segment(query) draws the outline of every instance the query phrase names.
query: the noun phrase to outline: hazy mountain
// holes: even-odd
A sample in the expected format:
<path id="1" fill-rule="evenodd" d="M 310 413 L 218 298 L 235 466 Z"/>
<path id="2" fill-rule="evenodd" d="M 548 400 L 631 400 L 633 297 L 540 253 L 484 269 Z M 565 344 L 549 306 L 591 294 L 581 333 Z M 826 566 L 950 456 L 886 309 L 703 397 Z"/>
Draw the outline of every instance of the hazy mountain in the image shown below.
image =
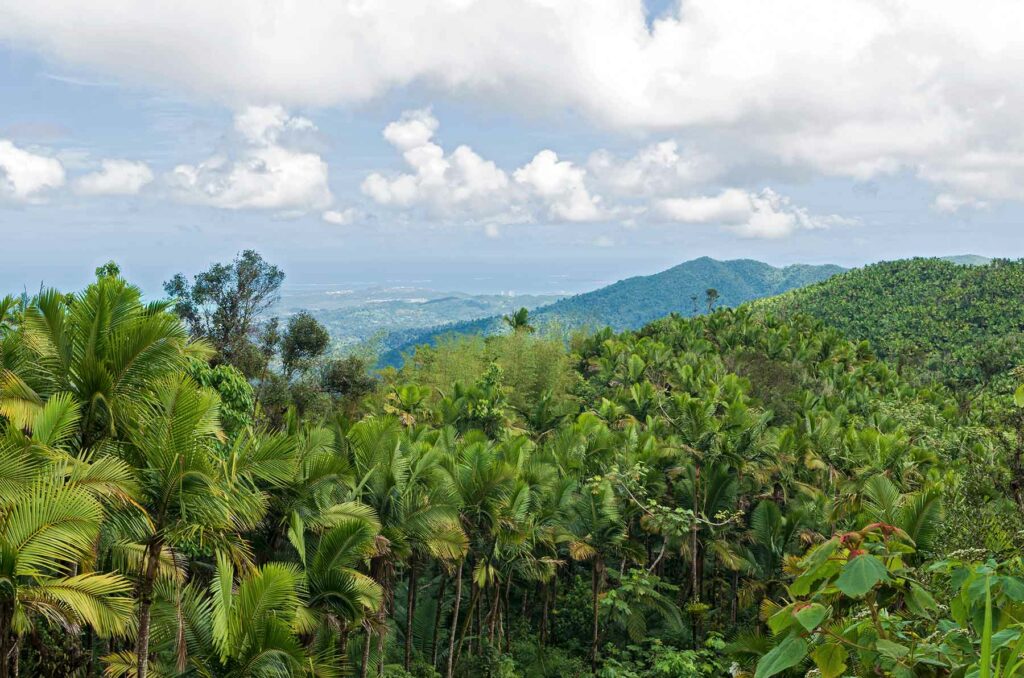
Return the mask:
<path id="1" fill-rule="evenodd" d="M 792 265 L 781 268 L 750 259 L 725 261 L 702 257 L 652 275 L 632 277 L 594 291 L 565 298 L 531 312 L 531 322 L 536 326 L 557 326 L 564 329 L 584 327 L 601 328 L 609 326 L 617 330 L 638 328 L 651 321 L 672 313 L 688 316 L 707 311 L 706 291 L 713 287 L 719 294 L 714 306 L 735 306 L 753 299 L 774 295 L 829 278 L 846 269 L 833 265 Z M 386 364 L 399 363 L 403 352 L 418 344 L 429 343 L 446 334 L 493 333 L 501 328 L 500 314 L 465 322 L 452 323 L 432 328 L 394 332 L 384 340 L 382 362 Z"/>

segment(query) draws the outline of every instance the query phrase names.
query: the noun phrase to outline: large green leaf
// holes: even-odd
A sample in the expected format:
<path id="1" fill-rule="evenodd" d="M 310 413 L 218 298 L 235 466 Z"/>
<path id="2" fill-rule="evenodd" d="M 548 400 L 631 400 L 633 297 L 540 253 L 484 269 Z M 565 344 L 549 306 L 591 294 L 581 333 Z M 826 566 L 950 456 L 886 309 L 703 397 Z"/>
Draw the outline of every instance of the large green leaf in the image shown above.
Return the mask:
<path id="1" fill-rule="evenodd" d="M 848 652 L 842 645 L 835 643 L 825 643 L 816 648 L 811 655 L 820 673 L 822 678 L 837 678 L 843 674 L 846 668 L 846 660 L 848 657 Z"/>
<path id="2" fill-rule="evenodd" d="M 842 592 L 851 597 L 861 597 L 869 591 L 880 582 L 888 579 L 888 572 L 881 560 L 871 554 L 862 554 L 849 561 L 844 565 L 839 577 L 836 581 L 836 585 Z"/>
<path id="3" fill-rule="evenodd" d="M 755 674 L 755 678 L 768 678 L 796 665 L 807 655 L 808 647 L 807 642 L 801 637 L 794 635 L 790 635 L 768 653 L 764 655 L 758 663 Z"/>
<path id="4" fill-rule="evenodd" d="M 828 609 L 823 605 L 816 603 L 811 603 L 797 610 L 793 613 L 798 622 L 808 631 L 814 631 L 827 615 Z"/>

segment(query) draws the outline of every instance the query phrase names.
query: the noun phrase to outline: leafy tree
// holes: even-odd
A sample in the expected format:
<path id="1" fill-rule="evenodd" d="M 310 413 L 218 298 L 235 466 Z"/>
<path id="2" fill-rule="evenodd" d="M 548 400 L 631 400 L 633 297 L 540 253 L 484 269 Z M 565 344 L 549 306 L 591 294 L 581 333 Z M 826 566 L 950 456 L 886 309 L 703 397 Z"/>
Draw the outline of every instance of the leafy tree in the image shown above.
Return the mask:
<path id="1" fill-rule="evenodd" d="M 193 335 L 208 340 L 223 360 L 236 366 L 250 377 L 258 375 L 261 370 L 255 355 L 260 352 L 254 349 L 261 317 L 278 299 L 278 293 L 285 276 L 279 268 L 267 262 L 254 250 L 245 250 L 229 263 L 216 263 L 190 281 L 180 272 L 164 284 L 165 293 L 175 302 L 175 310 L 182 319 L 187 322 Z"/>
<path id="2" fill-rule="evenodd" d="M 536 329 L 529 323 L 529 311 L 525 308 L 521 308 L 512 314 L 503 316 L 503 322 L 514 332 L 522 332 L 533 333 Z"/>
<path id="3" fill-rule="evenodd" d="M 281 344 L 281 355 L 285 373 L 289 377 L 298 369 L 319 357 L 325 352 L 330 342 L 330 336 L 326 329 L 309 313 L 304 311 L 296 314 L 289 319 Z"/>
<path id="4" fill-rule="evenodd" d="M 717 289 L 713 288 L 709 288 L 705 291 L 705 295 L 707 306 L 707 312 L 710 313 L 713 311 L 715 304 L 719 298 L 720 295 Z"/>

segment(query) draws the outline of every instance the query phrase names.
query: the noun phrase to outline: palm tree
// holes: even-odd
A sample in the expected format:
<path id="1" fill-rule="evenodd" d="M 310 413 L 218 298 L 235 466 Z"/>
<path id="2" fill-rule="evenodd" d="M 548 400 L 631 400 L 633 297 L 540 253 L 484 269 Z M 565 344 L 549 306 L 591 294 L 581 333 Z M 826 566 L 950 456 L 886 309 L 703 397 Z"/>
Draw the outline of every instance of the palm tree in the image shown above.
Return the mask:
<path id="1" fill-rule="evenodd" d="M 328 527 L 320 534 L 311 533 L 316 546 L 307 546 L 301 522 L 295 523 L 289 531 L 289 537 L 299 552 L 304 571 L 308 598 L 305 605 L 321 619 L 324 627 L 337 627 L 338 655 L 342 661 L 345 657 L 348 635 L 353 626 L 381 607 L 383 594 L 379 584 L 355 568 L 375 552 L 379 525 L 369 508 L 358 504 L 338 505 L 323 521 Z"/>
<path id="2" fill-rule="evenodd" d="M 529 323 L 529 311 L 524 306 L 513 313 L 508 315 L 504 315 L 502 319 L 505 324 L 515 333 L 521 332 L 532 333 L 535 331 L 535 327 Z"/>
<path id="3" fill-rule="evenodd" d="M 356 481 L 354 492 L 355 498 L 372 508 L 381 525 L 375 551 L 370 560 L 371 576 L 381 585 L 385 599 L 379 610 L 376 624 L 379 653 L 383 652 L 386 613 L 392 611 L 396 568 L 401 563 L 409 563 L 411 590 L 415 593 L 415 573 L 416 559 L 426 555 L 452 561 L 460 558 L 465 548 L 465 538 L 459 525 L 452 482 L 442 466 L 442 450 L 407 438 L 395 416 L 370 417 L 353 426 L 348 435 Z M 406 624 L 406 657 L 409 657 L 411 638 L 411 615 L 414 611 L 415 597 L 408 602 L 410 615 Z M 368 672 L 371 633 L 367 633 L 363 651 L 362 676 Z"/>
<path id="4" fill-rule="evenodd" d="M 297 634 L 305 625 L 303 617 L 304 602 L 301 570 L 295 564 L 269 563 L 248 571 L 237 580 L 230 556 L 218 551 L 214 575 L 208 592 L 203 592 L 194 583 L 185 586 L 177 597 L 172 615 L 162 617 L 162 636 L 175 630 L 179 636 L 179 654 L 176 665 L 164 665 L 162 675 L 193 674 L 211 678 L 266 678 L 301 674 L 325 676 L 337 675 L 333 665 L 334 659 L 329 653 L 308 654 Z M 108 658 L 107 675 L 116 678 L 134 678 L 144 670 L 134 654 L 118 653 Z"/>
<path id="5" fill-rule="evenodd" d="M 592 669 L 596 674 L 600 634 L 599 623 L 599 602 L 604 583 L 607 560 L 615 554 L 626 539 L 626 531 L 613 490 L 609 483 L 600 483 L 582 490 L 572 507 L 569 518 L 563 529 L 563 538 L 567 545 L 570 557 L 576 561 L 591 561 L 592 625 L 590 659 Z"/>
<path id="6" fill-rule="evenodd" d="M 118 574 L 81 571 L 90 563 L 104 517 L 104 500 L 115 496 L 129 497 L 133 488 L 125 481 L 124 468 L 113 459 L 90 464 L 87 457 L 74 457 L 65 450 L 78 426 L 79 411 L 67 394 L 57 394 L 41 407 L 27 424 L 27 432 L 0 420 L 0 554 L 0 670 L 0 678 L 8 677 L 11 636 L 25 632 L 32 615 L 71 626 L 86 624 L 102 637 L 124 632 L 132 614 L 131 582 Z"/>
<path id="7" fill-rule="evenodd" d="M 43 291 L 26 306 L 16 330 L 7 330 L 18 336 L 17 346 L 5 352 L 5 364 L 0 368 L 0 413 L 19 425 L 24 425 L 52 394 L 69 392 L 82 407 L 81 444 L 85 448 L 106 436 L 119 434 L 132 416 L 133 405 L 154 382 L 186 368 L 190 357 L 205 357 L 209 352 L 205 345 L 191 342 L 179 319 L 170 312 L 168 303 L 142 304 L 140 291 L 117 277 L 104 276 L 79 295 L 69 297 L 52 290 Z"/>
<path id="8" fill-rule="evenodd" d="M 139 504 L 145 511 L 146 519 L 132 521 L 134 532 L 125 537 L 144 546 L 139 583 L 138 635 L 136 648 L 137 678 L 146 678 L 149 659 L 150 611 L 153 601 L 153 590 L 161 560 L 175 546 L 211 541 L 215 543 L 239 522 L 227 495 L 226 481 L 215 448 L 221 434 L 218 422 L 218 400 L 215 393 L 200 388 L 187 377 L 172 377 L 156 383 L 152 392 L 136 408 L 136 418 L 128 434 L 128 444 L 123 451 L 124 458 L 135 470 L 139 491 Z"/>

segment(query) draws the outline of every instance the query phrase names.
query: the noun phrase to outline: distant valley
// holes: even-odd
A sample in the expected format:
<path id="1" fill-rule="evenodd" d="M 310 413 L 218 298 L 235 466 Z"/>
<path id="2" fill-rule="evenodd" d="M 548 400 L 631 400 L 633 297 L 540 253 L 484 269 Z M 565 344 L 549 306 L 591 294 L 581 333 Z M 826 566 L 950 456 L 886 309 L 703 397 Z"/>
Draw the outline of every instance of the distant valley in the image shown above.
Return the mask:
<path id="1" fill-rule="evenodd" d="M 449 323 L 508 313 L 522 307 L 533 308 L 557 301 L 560 297 L 554 294 L 470 294 L 461 292 L 443 291 L 414 286 L 366 286 L 305 285 L 285 287 L 271 314 L 287 316 L 303 310 L 309 311 L 329 329 L 336 351 L 350 351 L 367 342 L 377 343 L 393 333 L 432 327 Z"/>

